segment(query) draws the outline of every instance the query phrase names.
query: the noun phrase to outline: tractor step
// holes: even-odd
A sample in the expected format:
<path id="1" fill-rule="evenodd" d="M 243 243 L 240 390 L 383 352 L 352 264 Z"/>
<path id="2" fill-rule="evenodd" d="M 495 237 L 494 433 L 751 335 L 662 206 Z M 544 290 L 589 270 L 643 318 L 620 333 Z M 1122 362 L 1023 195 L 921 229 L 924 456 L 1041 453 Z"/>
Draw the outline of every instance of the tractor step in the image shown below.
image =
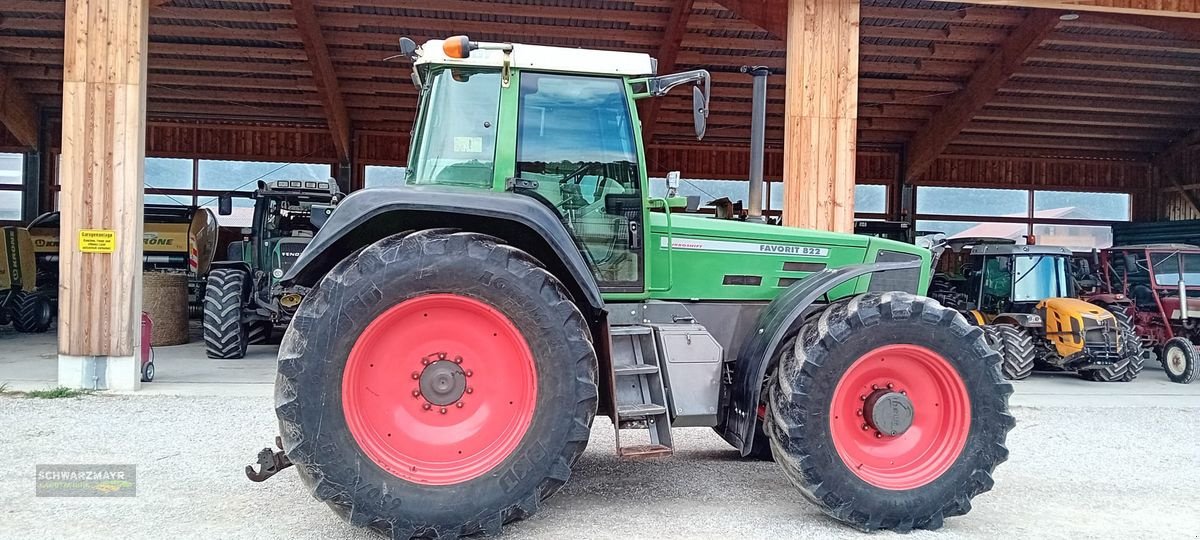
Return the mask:
<path id="1" fill-rule="evenodd" d="M 617 452 L 620 457 L 648 457 L 670 455 L 673 451 L 671 436 L 671 420 L 667 403 L 667 397 L 654 329 L 647 325 L 614 326 L 610 331 L 613 352 L 614 418 Z M 648 430 L 649 444 L 621 445 L 621 430 L 635 428 Z"/>

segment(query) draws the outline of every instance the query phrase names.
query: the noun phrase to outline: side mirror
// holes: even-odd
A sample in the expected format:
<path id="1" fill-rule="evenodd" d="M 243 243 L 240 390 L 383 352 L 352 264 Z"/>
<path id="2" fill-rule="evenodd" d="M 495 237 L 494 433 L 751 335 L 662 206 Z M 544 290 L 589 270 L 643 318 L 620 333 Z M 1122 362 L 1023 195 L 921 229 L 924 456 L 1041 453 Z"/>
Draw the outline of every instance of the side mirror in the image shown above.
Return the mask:
<path id="1" fill-rule="evenodd" d="M 677 194 L 680 183 L 680 179 L 681 175 L 679 171 L 671 171 L 666 174 L 667 197 L 673 197 Z"/>
<path id="2" fill-rule="evenodd" d="M 399 39 L 399 44 L 401 55 L 407 58 L 411 61 L 416 59 L 417 44 L 413 40 L 407 37 L 403 37 Z"/>
<path id="3" fill-rule="evenodd" d="M 232 214 L 232 195 L 228 193 L 223 193 L 218 196 L 218 214 L 222 216 L 227 216 Z"/>
<path id="4" fill-rule="evenodd" d="M 702 140 L 706 131 L 706 120 L 708 115 L 707 100 L 704 94 L 698 86 L 693 86 L 693 111 L 695 130 L 697 140 Z"/>

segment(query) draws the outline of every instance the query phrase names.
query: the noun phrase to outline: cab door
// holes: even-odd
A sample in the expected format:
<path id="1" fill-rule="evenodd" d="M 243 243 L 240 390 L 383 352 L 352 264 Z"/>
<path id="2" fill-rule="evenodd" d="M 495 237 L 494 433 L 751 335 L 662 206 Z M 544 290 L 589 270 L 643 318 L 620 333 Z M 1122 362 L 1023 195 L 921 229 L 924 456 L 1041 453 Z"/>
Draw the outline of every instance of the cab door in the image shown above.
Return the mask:
<path id="1" fill-rule="evenodd" d="M 519 79 L 518 114 L 516 156 L 516 175 L 556 209 L 593 268 L 601 291 L 608 293 L 638 293 L 644 291 L 644 208 L 637 150 L 624 80 L 614 78 L 531 72 L 521 72 Z"/>

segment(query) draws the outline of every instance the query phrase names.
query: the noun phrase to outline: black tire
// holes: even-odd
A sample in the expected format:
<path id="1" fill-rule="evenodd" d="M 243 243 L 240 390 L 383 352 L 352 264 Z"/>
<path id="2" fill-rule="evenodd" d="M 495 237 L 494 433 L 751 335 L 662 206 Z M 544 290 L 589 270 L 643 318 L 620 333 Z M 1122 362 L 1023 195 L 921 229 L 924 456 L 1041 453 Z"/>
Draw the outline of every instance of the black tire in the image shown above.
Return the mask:
<path id="1" fill-rule="evenodd" d="M 246 325 L 242 323 L 243 300 L 248 276 L 244 270 L 229 268 L 217 268 L 209 272 L 204 301 L 203 334 L 208 358 L 223 359 L 236 359 L 245 357 L 248 340 Z"/>
<path id="2" fill-rule="evenodd" d="M 929 299 L 904 293 L 868 294 L 853 298 L 850 302 L 831 305 L 816 322 L 801 327 L 793 358 L 783 354 L 770 401 L 768 432 L 777 462 L 803 495 L 832 517 L 862 530 L 891 529 L 899 531 L 940 528 L 944 518 L 968 513 L 971 498 L 992 488 L 994 468 L 1007 459 L 1006 436 L 1015 423 L 1006 406 L 1013 387 L 999 375 L 1000 356 L 982 339 L 982 331 L 968 323 L 962 315 Z M 909 344 L 927 348 L 943 358 L 961 378 L 970 404 L 970 421 L 964 445 L 947 469 L 932 481 L 910 489 L 885 489 L 861 479 L 838 454 L 832 432 L 831 404 L 839 383 L 858 360 L 881 346 Z"/>
<path id="3" fill-rule="evenodd" d="M 257 320 L 246 325 L 247 343 L 251 345 L 264 344 L 270 343 L 274 333 L 274 325 L 271 321 L 265 320 Z"/>
<path id="4" fill-rule="evenodd" d="M 1176 383 L 1189 384 L 1197 378 L 1197 351 L 1191 341 L 1183 337 L 1176 337 L 1169 340 L 1164 344 L 1162 353 L 1160 357 L 1164 370 L 1171 381 Z"/>
<path id="5" fill-rule="evenodd" d="M 54 317 L 54 312 L 49 299 L 44 295 L 38 292 L 18 292 L 13 302 L 11 317 L 14 329 L 23 333 L 44 333 L 49 329 Z"/>
<path id="6" fill-rule="evenodd" d="M 1005 324 L 996 324 L 983 327 L 985 339 L 990 346 L 1000 353 L 1002 358 L 1001 371 L 1005 378 L 1011 380 L 1022 380 L 1028 377 L 1033 371 L 1037 358 L 1036 346 L 1031 335 L 1019 327 Z"/>
<path id="7" fill-rule="evenodd" d="M 1117 327 L 1121 334 L 1121 341 L 1122 345 L 1121 358 L 1114 364 L 1098 368 L 1079 371 L 1080 377 L 1093 382 L 1133 382 L 1143 369 L 1147 353 L 1137 334 L 1131 317 L 1117 306 L 1107 306 L 1117 322 Z"/>
<path id="8" fill-rule="evenodd" d="M 154 378 L 155 374 L 155 367 L 153 361 L 147 363 L 142 366 L 141 375 L 141 382 L 152 382 Z"/>
<path id="9" fill-rule="evenodd" d="M 928 291 L 928 296 L 937 301 L 945 307 L 957 310 L 962 309 L 962 305 L 966 295 L 962 294 L 948 279 L 941 275 L 935 275 L 932 279 Z"/>
<path id="10" fill-rule="evenodd" d="M 283 448 L 314 495 L 353 525 L 370 528 L 393 539 L 424 538 L 453 538 L 478 533 L 499 534 L 502 524 L 530 516 L 569 479 L 571 467 L 586 447 L 597 404 L 597 362 L 586 321 L 561 283 L 528 254 L 485 235 L 431 230 L 386 237 L 336 265 L 304 300 L 284 336 L 279 355 L 276 400 Z M 406 300 L 446 292 L 483 302 L 502 313 L 518 328 L 533 354 L 537 381 L 536 403 L 530 425 L 511 453 L 485 474 L 449 485 L 428 485 L 405 480 L 380 467 L 361 447 L 348 428 L 342 397 L 343 376 L 350 352 L 365 327 L 386 310 Z"/>

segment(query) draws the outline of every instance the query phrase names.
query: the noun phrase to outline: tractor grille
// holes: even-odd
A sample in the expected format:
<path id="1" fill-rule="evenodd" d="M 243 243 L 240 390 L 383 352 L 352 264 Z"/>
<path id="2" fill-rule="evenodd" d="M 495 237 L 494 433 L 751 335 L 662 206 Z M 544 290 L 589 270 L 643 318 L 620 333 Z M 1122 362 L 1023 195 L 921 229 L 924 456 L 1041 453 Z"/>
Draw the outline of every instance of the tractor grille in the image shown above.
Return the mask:
<path id="1" fill-rule="evenodd" d="M 917 294 L 920 277 L 921 269 L 919 266 L 914 268 L 899 270 L 890 270 L 871 274 L 868 290 L 872 292 L 901 291 Z M 874 263 L 885 263 L 908 262 L 921 259 L 918 255 L 907 253 L 882 250 L 877 253 Z"/>
<path id="2" fill-rule="evenodd" d="M 1085 330 L 1084 353 L 1095 362 L 1102 363 L 1114 363 L 1121 358 L 1119 331 L 1116 327 L 1115 319 L 1108 319 L 1096 322 L 1094 327 L 1091 321 L 1085 322 L 1085 327 L 1090 327 Z"/>
<path id="3" fill-rule="evenodd" d="M 286 238 L 279 240 L 278 245 L 279 258 L 277 262 L 277 268 L 286 273 L 296 261 L 300 255 L 310 242 L 312 238 L 304 237 L 297 238 Z"/>

